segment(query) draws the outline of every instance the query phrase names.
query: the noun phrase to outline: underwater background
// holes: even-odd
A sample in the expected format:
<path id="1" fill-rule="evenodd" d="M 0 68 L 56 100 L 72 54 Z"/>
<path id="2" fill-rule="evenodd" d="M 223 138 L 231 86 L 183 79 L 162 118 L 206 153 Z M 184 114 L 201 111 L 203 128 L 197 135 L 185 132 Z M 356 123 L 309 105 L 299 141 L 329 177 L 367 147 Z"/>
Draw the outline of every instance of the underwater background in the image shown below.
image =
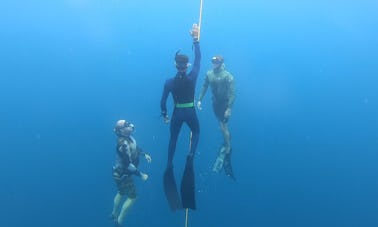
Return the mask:
<path id="1" fill-rule="evenodd" d="M 201 33 L 202 62 L 197 87 L 197 95 L 213 55 L 223 54 L 227 69 L 235 76 L 236 98 L 230 122 L 233 152 L 232 159 L 236 183 L 222 173 L 216 174 L 210 170 L 222 141 L 218 124 L 212 111 L 210 91 L 204 98 L 202 111 L 197 111 L 201 128 L 200 140 L 195 161 L 197 210 L 189 212 L 189 226 L 198 227 L 212 226 L 279 227 L 378 226 L 378 16 L 378 2 L 373 0 L 347 1 L 310 0 L 300 1 L 257 0 L 249 1 L 204 0 Z M 140 146 L 152 155 L 152 164 L 141 161 L 140 168 L 151 176 L 146 183 L 135 177 L 138 199 L 125 218 L 124 226 L 184 226 L 185 212 L 171 213 L 163 192 L 162 178 L 166 163 L 170 127 L 161 121 L 159 104 L 164 81 L 176 73 L 172 58 L 179 48 L 193 59 L 190 29 L 193 23 L 198 22 L 200 1 L 178 0 L 53 0 L 3 0 L 0 6 L 0 227 L 114 226 L 109 218 L 116 189 L 111 173 L 115 157 L 115 138 L 113 127 L 117 119 L 126 119 L 136 125 L 135 137 Z M 183 126 L 176 149 L 175 163 L 178 180 L 181 176 L 188 147 L 189 129 Z M 172 111 L 170 98 L 169 116 Z"/>

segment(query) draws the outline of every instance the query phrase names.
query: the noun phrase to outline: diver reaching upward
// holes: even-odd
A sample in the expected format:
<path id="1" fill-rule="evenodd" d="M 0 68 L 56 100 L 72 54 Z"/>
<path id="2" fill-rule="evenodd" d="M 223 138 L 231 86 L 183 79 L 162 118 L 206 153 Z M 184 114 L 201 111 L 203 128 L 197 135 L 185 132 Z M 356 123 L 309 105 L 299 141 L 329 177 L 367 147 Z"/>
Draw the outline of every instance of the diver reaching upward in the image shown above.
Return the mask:
<path id="1" fill-rule="evenodd" d="M 166 170 L 164 176 L 164 187 L 167 199 L 172 210 L 183 208 L 188 208 L 195 209 L 193 161 L 199 138 L 200 129 L 198 120 L 194 106 L 194 98 L 197 79 L 199 72 L 201 55 L 198 37 L 199 31 L 197 24 L 194 24 L 191 31 L 191 34 L 193 41 L 195 56 L 193 67 L 189 74 L 187 71 L 190 65 L 188 56 L 182 54 L 176 53 L 175 58 L 175 62 L 177 71 L 176 75 L 165 82 L 164 88 L 160 103 L 161 113 L 165 123 L 170 123 L 170 137 L 168 151 L 168 157 Z M 173 161 L 179 132 L 184 122 L 188 125 L 191 131 L 191 142 L 190 150 L 187 156 L 186 165 L 181 184 L 181 203 L 177 190 L 173 172 Z M 169 94 L 172 94 L 174 104 L 174 108 L 171 120 L 168 118 L 166 103 Z"/>

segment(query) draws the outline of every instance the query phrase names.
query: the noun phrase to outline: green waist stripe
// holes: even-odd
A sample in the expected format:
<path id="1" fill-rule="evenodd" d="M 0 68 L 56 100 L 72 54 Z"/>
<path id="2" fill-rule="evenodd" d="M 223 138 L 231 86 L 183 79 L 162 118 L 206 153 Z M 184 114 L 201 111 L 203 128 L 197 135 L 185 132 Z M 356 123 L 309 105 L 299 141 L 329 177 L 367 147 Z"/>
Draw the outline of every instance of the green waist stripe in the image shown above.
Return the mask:
<path id="1" fill-rule="evenodd" d="M 191 103 L 176 103 L 175 106 L 177 108 L 189 108 L 194 107 L 194 102 L 189 102 Z"/>

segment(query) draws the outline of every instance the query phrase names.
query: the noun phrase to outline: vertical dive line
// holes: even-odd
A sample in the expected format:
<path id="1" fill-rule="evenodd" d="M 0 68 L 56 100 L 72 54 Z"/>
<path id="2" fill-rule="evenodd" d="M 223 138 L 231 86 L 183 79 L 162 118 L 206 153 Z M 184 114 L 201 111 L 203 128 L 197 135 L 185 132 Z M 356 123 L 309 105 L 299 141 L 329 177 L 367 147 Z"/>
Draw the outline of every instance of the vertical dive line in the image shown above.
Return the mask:
<path id="1" fill-rule="evenodd" d="M 187 207 L 185 210 L 185 227 L 188 227 L 188 216 L 189 210 Z M 192 132 L 190 132 L 189 141 L 189 152 L 191 152 L 192 140 Z"/>
<path id="2" fill-rule="evenodd" d="M 188 210 L 190 209 L 186 208 L 185 211 L 186 215 L 185 216 L 185 227 L 188 227 Z"/>
<path id="3" fill-rule="evenodd" d="M 203 4 L 203 0 L 200 0 L 200 8 L 199 15 L 198 30 L 198 41 L 200 41 L 201 24 L 202 22 L 202 12 Z"/>

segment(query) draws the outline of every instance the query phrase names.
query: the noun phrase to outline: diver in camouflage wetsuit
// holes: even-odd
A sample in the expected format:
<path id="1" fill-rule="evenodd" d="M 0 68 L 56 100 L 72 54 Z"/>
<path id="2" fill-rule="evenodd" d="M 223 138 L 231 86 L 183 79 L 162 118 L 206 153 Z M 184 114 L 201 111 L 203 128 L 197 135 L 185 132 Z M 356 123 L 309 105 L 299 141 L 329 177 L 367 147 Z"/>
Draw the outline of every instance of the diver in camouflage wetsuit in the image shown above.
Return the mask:
<path id="1" fill-rule="evenodd" d="M 202 110 L 202 100 L 209 86 L 211 87 L 212 93 L 213 110 L 220 124 L 221 129 L 224 140 L 224 142 L 220 150 L 217 158 L 215 163 L 213 167 L 213 171 L 219 172 L 223 167 L 227 176 L 234 177 L 231 165 L 231 140 L 230 133 L 228 127 L 228 121 L 231 115 L 231 111 L 235 98 L 235 88 L 233 75 L 225 69 L 224 61 L 223 57 L 218 55 L 212 58 L 213 69 L 209 70 L 206 75 L 202 88 L 200 92 L 197 104 L 198 109 Z"/>

